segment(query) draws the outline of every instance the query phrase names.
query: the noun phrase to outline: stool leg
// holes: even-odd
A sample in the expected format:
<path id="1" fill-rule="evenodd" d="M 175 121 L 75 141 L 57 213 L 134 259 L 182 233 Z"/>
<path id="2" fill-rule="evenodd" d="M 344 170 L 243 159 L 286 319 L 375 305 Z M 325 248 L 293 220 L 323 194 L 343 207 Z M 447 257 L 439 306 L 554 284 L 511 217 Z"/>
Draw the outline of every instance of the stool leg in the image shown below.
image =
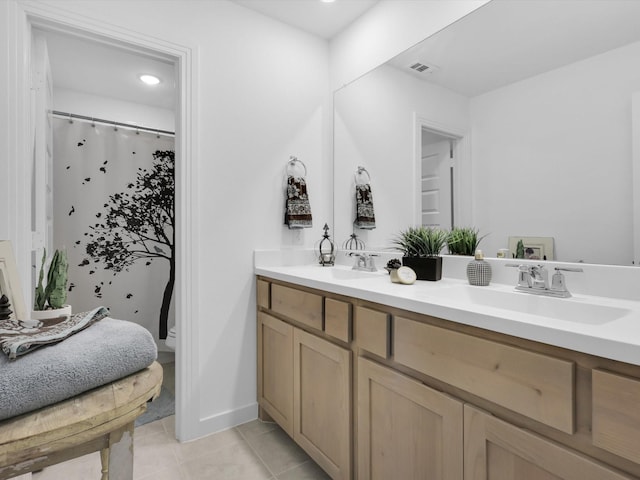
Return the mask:
<path id="1" fill-rule="evenodd" d="M 134 423 L 132 422 L 122 428 L 109 434 L 109 446 L 101 450 L 102 476 L 101 480 L 133 480 L 133 443 Z"/>
<path id="2" fill-rule="evenodd" d="M 109 461 L 110 451 L 109 447 L 107 447 L 101 450 L 100 449 L 101 465 L 102 469 L 101 470 L 101 480 L 109 480 L 109 470 L 108 472 L 109 465 Z"/>

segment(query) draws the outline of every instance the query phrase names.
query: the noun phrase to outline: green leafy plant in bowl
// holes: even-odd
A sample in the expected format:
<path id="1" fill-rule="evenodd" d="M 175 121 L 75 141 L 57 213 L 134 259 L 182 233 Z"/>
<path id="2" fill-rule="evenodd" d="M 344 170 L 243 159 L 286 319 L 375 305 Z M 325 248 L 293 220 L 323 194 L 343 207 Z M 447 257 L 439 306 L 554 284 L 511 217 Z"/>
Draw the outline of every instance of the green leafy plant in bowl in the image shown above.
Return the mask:
<path id="1" fill-rule="evenodd" d="M 473 256 L 475 253 L 481 241 L 486 235 L 478 236 L 479 232 L 478 229 L 470 227 L 454 227 L 450 232 L 447 241 L 447 246 L 448 250 L 451 255 L 460 255 Z"/>

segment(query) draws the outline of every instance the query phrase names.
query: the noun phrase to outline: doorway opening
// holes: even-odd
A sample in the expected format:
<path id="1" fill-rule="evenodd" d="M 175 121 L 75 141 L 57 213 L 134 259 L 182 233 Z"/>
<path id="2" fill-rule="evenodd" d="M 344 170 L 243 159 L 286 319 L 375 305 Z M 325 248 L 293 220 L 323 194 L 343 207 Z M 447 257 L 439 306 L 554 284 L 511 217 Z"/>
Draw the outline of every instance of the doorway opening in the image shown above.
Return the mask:
<path id="1" fill-rule="evenodd" d="M 453 228 L 472 224 L 471 186 L 470 135 L 463 129 L 433 120 L 424 115 L 414 114 L 414 135 L 415 197 L 414 212 L 415 224 L 449 230 Z"/>
<path id="2" fill-rule="evenodd" d="M 177 273 L 173 303 L 176 311 L 177 341 L 175 356 L 176 432 L 178 439 L 188 439 L 190 430 L 185 423 L 194 423 L 195 418 L 182 419 L 181 413 L 193 410 L 188 404 L 198 400 L 196 395 L 186 395 L 191 382 L 187 369 L 180 366 L 191 361 L 184 353 L 191 350 L 182 346 L 190 344 L 190 327 L 181 323 L 179 318 L 190 318 L 194 303 L 185 297 L 185 292 L 191 292 L 192 262 L 183 260 L 192 256 L 190 224 L 193 208 L 185 215 L 185 204 L 193 205 L 193 197 L 187 187 L 193 183 L 194 165 L 189 160 L 193 146 L 191 139 L 184 136 L 187 126 L 191 124 L 192 110 L 186 100 L 189 96 L 191 77 L 191 50 L 185 47 L 155 44 L 155 40 L 113 31 L 108 27 L 94 26 L 92 31 L 86 30 L 84 25 L 76 24 L 76 20 L 58 23 L 58 16 L 54 19 L 40 12 L 30 12 L 26 9 L 27 27 L 24 37 L 24 49 L 26 55 L 36 59 L 36 36 L 44 32 L 66 36 L 85 45 L 93 44 L 112 51 L 118 50 L 142 58 L 159 60 L 170 66 L 172 72 L 168 81 L 175 87 L 171 101 L 174 106 L 176 141 L 174 149 L 176 177 L 175 189 L 176 221 L 174 235 L 176 250 L 175 261 Z M 46 192 L 47 181 L 55 197 L 55 189 L 52 185 L 51 170 L 47 168 L 47 160 L 36 159 L 37 149 L 34 148 L 31 208 L 32 218 L 33 250 L 50 244 L 51 228 L 46 223 L 53 218 L 47 203 L 47 195 L 41 195 L 37 198 L 36 192 Z M 36 102 L 32 95 L 33 106 L 30 112 L 25 114 L 30 125 L 36 125 L 39 116 L 49 123 L 53 118 L 51 106 L 36 111 Z M 135 119 L 129 117 L 121 123 L 116 116 L 101 114 L 102 119 L 118 121 L 119 127 L 126 129 L 128 125 L 120 125 Z M 78 97 L 69 101 L 68 105 L 87 105 Z M 36 135 L 33 129 L 27 142 L 35 146 Z M 153 135 L 159 135 L 169 129 L 157 126 Z M 137 135 L 144 129 L 132 126 L 130 131 Z M 72 113 L 78 112 L 78 108 L 65 108 Z M 97 124 L 98 115 L 94 113 L 96 120 L 89 122 Z M 101 125 L 114 130 L 114 125 Z M 87 96 L 92 94 L 85 91 L 80 93 Z M 88 83 L 91 78 L 82 78 Z"/>
<path id="3" fill-rule="evenodd" d="M 454 176 L 457 172 L 455 170 L 454 159 L 455 145 L 458 139 L 423 127 L 421 131 L 421 225 L 449 230 L 455 225 L 455 195 Z"/>

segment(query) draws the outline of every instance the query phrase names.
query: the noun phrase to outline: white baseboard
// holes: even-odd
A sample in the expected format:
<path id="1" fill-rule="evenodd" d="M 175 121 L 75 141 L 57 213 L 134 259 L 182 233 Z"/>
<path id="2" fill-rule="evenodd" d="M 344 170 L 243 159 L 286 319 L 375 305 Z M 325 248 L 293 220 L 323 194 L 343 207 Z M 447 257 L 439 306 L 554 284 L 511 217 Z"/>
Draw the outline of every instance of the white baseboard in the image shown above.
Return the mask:
<path id="1" fill-rule="evenodd" d="M 195 439 L 203 437 L 218 432 L 229 429 L 247 422 L 257 419 L 258 413 L 258 403 L 254 402 L 250 404 L 237 409 L 220 413 L 200 420 L 196 431 L 190 438 Z"/>

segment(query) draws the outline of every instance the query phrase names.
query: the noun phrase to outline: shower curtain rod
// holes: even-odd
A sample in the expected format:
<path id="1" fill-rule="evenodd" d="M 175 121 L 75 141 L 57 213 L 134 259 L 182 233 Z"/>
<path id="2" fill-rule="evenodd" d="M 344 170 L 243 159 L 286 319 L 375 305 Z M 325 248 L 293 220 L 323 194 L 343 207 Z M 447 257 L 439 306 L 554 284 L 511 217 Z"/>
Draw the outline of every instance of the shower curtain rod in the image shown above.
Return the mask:
<path id="1" fill-rule="evenodd" d="M 109 120 L 65 112 L 52 110 L 52 114 L 61 118 L 76 119 L 109 125 L 116 127 L 121 127 L 139 131 L 144 131 L 159 134 L 175 136 L 175 132 L 164 130 L 156 129 L 148 127 L 140 126 Z"/>

